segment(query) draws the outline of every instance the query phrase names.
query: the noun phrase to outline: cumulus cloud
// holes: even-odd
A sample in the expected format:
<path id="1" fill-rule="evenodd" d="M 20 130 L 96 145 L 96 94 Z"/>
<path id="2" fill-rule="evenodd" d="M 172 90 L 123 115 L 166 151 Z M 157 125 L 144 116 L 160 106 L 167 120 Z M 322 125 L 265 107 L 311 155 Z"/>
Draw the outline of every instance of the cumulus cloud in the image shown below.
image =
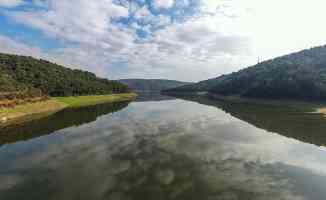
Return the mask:
<path id="1" fill-rule="evenodd" d="M 54 57 L 70 66 L 76 66 L 96 72 L 100 75 L 113 78 L 128 77 L 156 77 L 195 80 L 207 78 L 208 74 L 217 74 L 223 71 L 216 67 L 219 63 L 231 68 L 227 71 L 232 71 L 231 66 L 243 58 L 242 52 L 247 51 L 248 39 L 245 34 L 235 33 L 229 33 L 224 30 L 226 26 L 230 26 L 231 22 L 226 22 L 218 15 L 201 15 L 192 17 L 185 21 L 172 23 L 171 16 L 162 14 L 153 14 L 147 5 L 140 6 L 125 2 L 116 5 L 110 0 L 89 1 L 85 0 L 75 0 L 69 1 L 57 0 L 48 2 L 48 8 L 34 11 L 14 11 L 6 13 L 15 21 L 41 30 L 51 38 L 64 41 L 67 45 L 50 53 L 45 55 L 53 60 Z M 136 21 L 129 27 L 116 24 L 115 20 L 130 16 L 133 12 Z M 161 8 L 168 8 L 173 5 L 174 1 L 153 1 L 155 5 Z M 147 38 L 141 38 L 135 32 L 140 29 L 150 34 Z M 195 75 L 183 78 L 184 69 Z M 223 21 L 223 26 L 218 21 Z"/>
<path id="2" fill-rule="evenodd" d="M 0 36 L 0 52 L 4 52 L 12 54 L 25 55 L 37 57 L 40 57 L 41 53 L 41 49 L 34 47 L 29 46 L 22 43 L 14 40 L 8 37 L 1 35 Z"/>
<path id="3" fill-rule="evenodd" d="M 21 0 L 0 0 L 0 7 L 15 7 L 19 5 L 23 4 L 23 1 Z"/>
<path id="4" fill-rule="evenodd" d="M 162 9 L 167 9 L 173 6 L 174 4 L 174 0 L 154 0 L 153 3 L 153 4 L 156 9 L 160 9 L 164 8 Z"/>
<path id="5" fill-rule="evenodd" d="M 137 11 L 135 14 L 136 19 L 141 19 L 152 16 L 151 12 L 149 11 L 147 6 L 144 6 L 138 10 Z"/>
<path id="6" fill-rule="evenodd" d="M 100 0 L 95 2 L 86 0 L 74 0 L 70 1 L 60 0 L 51 1 L 49 10 L 31 11 L 12 12 L 7 15 L 9 15 L 18 22 L 43 30 L 48 35 L 69 41 L 88 43 L 95 43 L 104 37 L 112 27 L 110 24 L 111 19 L 128 16 L 128 10 L 124 7 L 113 4 L 110 0 Z"/>
<path id="7" fill-rule="evenodd" d="M 26 9 L 2 10 L 4 15 L 11 19 L 11 23 L 18 23 L 39 30 L 50 39 L 62 43 L 63 47 L 46 51 L 34 46 L 32 52 L 27 51 L 30 47 L 8 37 L 1 39 L 1 51 L 21 54 L 34 52 L 53 60 L 57 60 L 70 66 L 86 69 L 111 78 L 163 78 L 187 80 L 193 81 L 215 77 L 222 74 L 231 72 L 255 63 L 258 56 L 267 59 L 298 50 L 325 43 L 326 29 L 316 23 L 325 17 L 323 10 L 325 3 L 321 0 L 317 0 L 314 4 L 292 0 L 286 2 L 279 0 L 268 2 L 262 2 L 258 0 L 249 0 L 245 2 L 240 0 L 153 0 L 149 1 L 105 0 L 90 1 L 86 0 L 50 0 L 46 1 L 34 0 L 34 4 L 38 8 L 32 7 Z M 5 2 L 23 2 L 19 1 L 0 0 L 0 6 Z M 302 15 L 307 9 L 315 11 L 307 15 Z M 291 7 L 291 16 L 287 11 Z M 188 72 L 185 78 L 184 71 Z"/>

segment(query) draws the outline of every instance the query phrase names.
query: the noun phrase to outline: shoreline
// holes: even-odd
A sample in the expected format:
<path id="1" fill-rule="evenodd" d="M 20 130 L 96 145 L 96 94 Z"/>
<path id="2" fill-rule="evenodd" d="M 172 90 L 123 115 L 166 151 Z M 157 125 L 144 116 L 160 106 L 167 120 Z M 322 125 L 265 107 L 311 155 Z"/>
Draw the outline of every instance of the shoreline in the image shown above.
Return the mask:
<path id="1" fill-rule="evenodd" d="M 235 96 L 225 97 L 221 95 L 211 95 L 210 93 L 210 97 L 216 99 L 224 101 L 228 101 L 250 103 L 264 104 L 268 105 L 281 106 L 286 106 L 296 108 L 301 110 L 306 113 L 319 114 L 324 115 L 322 116 L 326 117 L 326 106 L 324 102 L 298 100 L 284 99 L 267 99 L 247 98 L 239 97 Z"/>
<path id="2" fill-rule="evenodd" d="M 321 108 L 317 108 L 315 112 L 316 113 L 323 114 L 326 118 L 326 107 L 319 107 Z"/>
<path id="3" fill-rule="evenodd" d="M 85 96 L 69 97 L 53 97 L 47 100 L 40 102 L 33 103 L 29 103 L 18 105 L 13 108 L 4 108 L 0 109 L 0 127 L 7 126 L 13 124 L 17 124 L 36 119 L 51 115 L 64 109 L 71 108 L 77 108 L 100 104 L 120 102 L 125 102 L 134 100 L 138 95 L 135 93 L 124 93 L 120 94 L 100 95 Z"/>
<path id="4" fill-rule="evenodd" d="M 274 106 L 286 106 L 298 109 L 306 113 L 323 114 L 326 118 L 326 103 L 321 101 L 307 101 L 303 100 L 283 99 L 277 99 L 255 98 L 249 98 L 238 96 L 225 96 L 217 94 L 215 94 L 207 92 L 180 92 L 178 93 L 174 92 L 172 93 L 162 93 L 165 95 L 177 97 L 186 96 L 205 96 L 212 99 L 219 101 L 225 101 L 235 103 L 240 103 L 257 104 L 269 106 L 271 105 Z"/>

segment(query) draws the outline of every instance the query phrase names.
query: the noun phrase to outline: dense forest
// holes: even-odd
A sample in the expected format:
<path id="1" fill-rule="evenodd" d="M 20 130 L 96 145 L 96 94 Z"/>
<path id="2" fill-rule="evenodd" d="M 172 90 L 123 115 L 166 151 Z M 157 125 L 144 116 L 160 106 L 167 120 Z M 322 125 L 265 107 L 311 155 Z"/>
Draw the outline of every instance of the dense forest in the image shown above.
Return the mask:
<path id="1" fill-rule="evenodd" d="M 231 95 L 247 97 L 264 98 L 287 98 L 309 100 L 326 100 L 326 46 L 321 46 L 296 53 L 280 57 L 260 63 L 256 65 L 228 75 L 224 75 L 217 78 L 204 81 L 194 84 L 176 88 L 165 91 L 166 92 L 191 92 L 206 91 L 217 94 L 226 95 Z"/>
<path id="2" fill-rule="evenodd" d="M 192 84 L 189 82 L 184 82 L 172 80 L 160 79 L 120 79 L 122 80 L 118 80 L 118 81 L 127 85 L 132 89 L 136 91 L 146 92 L 155 92 L 155 91 L 159 92 L 162 90 L 164 90 L 181 86 L 189 84 Z"/>
<path id="3" fill-rule="evenodd" d="M 19 93 L 35 95 L 40 94 L 54 96 L 96 95 L 127 92 L 128 90 L 128 86 L 118 82 L 96 77 L 96 75 L 92 73 L 75 69 L 71 69 L 40 59 L 36 59 L 31 57 L 12 55 L 4 54 L 0 54 L 0 94 L 13 93 Z"/>

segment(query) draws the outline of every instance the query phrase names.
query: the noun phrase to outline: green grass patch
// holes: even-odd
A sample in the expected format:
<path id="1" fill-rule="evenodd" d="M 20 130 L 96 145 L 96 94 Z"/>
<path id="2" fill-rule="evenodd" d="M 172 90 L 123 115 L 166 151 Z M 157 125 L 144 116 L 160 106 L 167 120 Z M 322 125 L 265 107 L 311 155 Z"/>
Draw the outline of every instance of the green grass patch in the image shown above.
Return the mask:
<path id="1" fill-rule="evenodd" d="M 28 121 L 34 119 L 35 116 L 46 115 L 53 113 L 54 113 L 67 107 L 64 103 L 54 100 L 47 100 L 42 102 L 30 103 L 23 104 L 13 107 L 15 108 L 0 108 L 0 127 L 4 125 L 7 125 L 12 123 Z"/>
<path id="2" fill-rule="evenodd" d="M 122 102 L 131 101 L 138 95 L 134 93 L 121 93 L 123 94 L 101 95 L 89 96 L 67 97 L 54 97 L 49 100 L 33 103 L 27 103 L 10 108 L 0 108 L 0 127 L 5 126 L 12 123 L 27 121 L 34 119 L 34 115 L 35 116 L 54 113 L 63 109 L 68 108 L 75 108 L 107 103 Z"/>
<path id="3" fill-rule="evenodd" d="M 81 107 L 99 104 L 106 103 L 121 102 L 126 101 L 130 101 L 134 99 L 137 95 L 134 93 L 123 93 L 121 94 L 102 95 L 86 96 L 66 97 L 54 97 L 53 99 L 63 103 L 67 105 L 68 107 L 72 107 L 76 108 L 77 107 Z"/>

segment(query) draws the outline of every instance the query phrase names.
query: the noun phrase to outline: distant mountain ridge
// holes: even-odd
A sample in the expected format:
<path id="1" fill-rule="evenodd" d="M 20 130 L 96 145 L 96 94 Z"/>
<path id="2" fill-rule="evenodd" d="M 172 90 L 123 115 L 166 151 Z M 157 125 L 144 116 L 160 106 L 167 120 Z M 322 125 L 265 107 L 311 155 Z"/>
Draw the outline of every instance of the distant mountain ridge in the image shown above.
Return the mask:
<path id="1" fill-rule="evenodd" d="M 124 84 L 128 85 L 128 87 L 132 89 L 132 90 L 146 92 L 146 91 L 151 92 L 159 92 L 162 90 L 183 86 L 189 84 L 193 84 L 190 82 L 184 82 L 172 80 L 160 79 L 119 79 L 121 80 L 116 80 Z"/>
<path id="2" fill-rule="evenodd" d="M 233 73 L 193 84 L 166 90 L 164 92 L 170 93 L 206 91 L 216 94 L 230 96 L 238 96 L 260 98 L 287 98 L 309 100 L 326 100 L 326 46 L 321 46 L 269 60 Z"/>

